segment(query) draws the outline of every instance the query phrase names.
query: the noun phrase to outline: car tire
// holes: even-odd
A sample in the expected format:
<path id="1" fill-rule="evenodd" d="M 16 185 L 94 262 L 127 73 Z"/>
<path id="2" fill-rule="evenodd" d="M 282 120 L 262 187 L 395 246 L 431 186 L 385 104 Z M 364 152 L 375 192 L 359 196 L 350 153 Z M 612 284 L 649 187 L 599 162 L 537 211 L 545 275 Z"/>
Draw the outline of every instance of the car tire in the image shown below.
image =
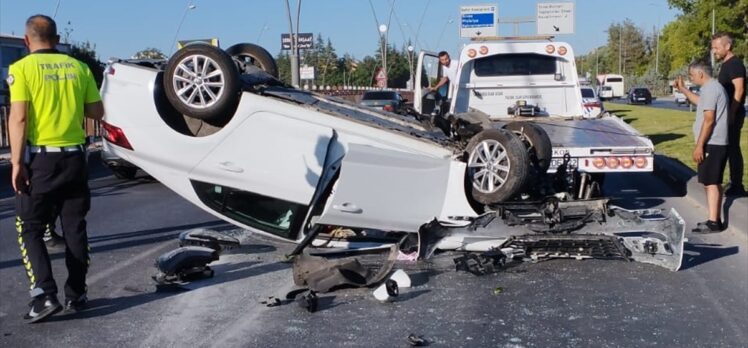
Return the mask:
<path id="1" fill-rule="evenodd" d="M 169 60 L 166 66 L 164 77 L 164 89 L 167 98 L 176 110 L 188 117 L 218 123 L 225 123 L 234 113 L 238 104 L 241 90 L 239 75 L 236 65 L 230 56 L 219 48 L 203 43 L 194 43 L 186 46 L 175 53 Z"/>
<path id="2" fill-rule="evenodd" d="M 547 133 L 543 128 L 536 124 L 528 122 L 510 122 L 503 127 L 518 136 L 525 146 L 531 163 L 538 173 L 545 173 L 550 166 L 552 158 L 552 145 L 551 140 Z"/>
<path id="3" fill-rule="evenodd" d="M 520 193 L 524 187 L 529 175 L 530 165 L 528 154 L 522 141 L 510 131 L 502 129 L 488 129 L 480 132 L 471 139 L 466 148 L 467 162 L 467 168 L 466 179 L 470 188 L 472 199 L 483 204 L 493 204 L 505 201 Z"/>
<path id="4" fill-rule="evenodd" d="M 131 180 L 135 178 L 137 173 L 138 168 L 134 167 L 115 166 L 117 167 L 110 167 L 115 177 L 119 179 L 126 180 Z"/>
<path id="5" fill-rule="evenodd" d="M 254 65 L 276 78 L 280 77 L 279 76 L 278 68 L 275 60 L 269 52 L 260 46 L 249 43 L 239 43 L 226 49 L 227 54 L 243 63 L 249 63 Z"/>

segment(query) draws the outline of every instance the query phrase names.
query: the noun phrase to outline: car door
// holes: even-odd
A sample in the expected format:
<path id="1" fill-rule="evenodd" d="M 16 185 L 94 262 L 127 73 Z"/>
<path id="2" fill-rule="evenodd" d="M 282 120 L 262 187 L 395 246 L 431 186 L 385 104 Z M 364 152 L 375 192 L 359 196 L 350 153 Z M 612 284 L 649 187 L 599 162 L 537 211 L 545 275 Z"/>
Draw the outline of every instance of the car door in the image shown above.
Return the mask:
<path id="1" fill-rule="evenodd" d="M 435 219 L 446 220 L 454 216 L 477 216 L 465 199 L 463 175 L 465 170 L 464 164 L 452 161 L 448 158 L 436 158 L 356 144 L 351 144 L 342 162 L 339 178 L 317 223 L 328 225 L 368 228 L 391 231 L 417 232 L 421 226 Z"/>
<path id="2" fill-rule="evenodd" d="M 437 53 L 426 51 L 421 51 L 418 56 L 417 66 L 416 71 L 413 102 L 414 108 L 419 114 L 430 113 L 433 105 L 424 105 L 424 97 L 428 92 L 428 88 L 435 84 L 437 82 L 440 75 L 440 67 Z M 430 104 L 430 102 L 426 100 L 426 104 Z"/>
<path id="3" fill-rule="evenodd" d="M 325 161 L 328 146 L 333 136 L 333 130 L 300 117 L 294 117 L 274 112 L 260 111 L 251 115 L 208 154 L 190 173 L 190 179 L 197 195 L 209 211 L 231 222 L 272 236 L 295 240 L 319 181 Z"/>

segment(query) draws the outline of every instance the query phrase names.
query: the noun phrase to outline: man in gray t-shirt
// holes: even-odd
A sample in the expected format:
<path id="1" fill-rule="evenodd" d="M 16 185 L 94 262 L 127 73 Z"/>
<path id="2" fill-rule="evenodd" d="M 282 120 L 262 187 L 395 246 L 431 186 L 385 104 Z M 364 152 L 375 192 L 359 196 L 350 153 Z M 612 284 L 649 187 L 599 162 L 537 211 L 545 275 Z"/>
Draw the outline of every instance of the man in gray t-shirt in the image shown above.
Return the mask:
<path id="1" fill-rule="evenodd" d="M 693 128 L 696 144 L 692 156 L 697 165 L 698 181 L 704 185 L 707 197 L 708 213 L 708 220 L 697 225 L 693 232 L 702 233 L 718 232 L 723 230 L 721 219 L 722 181 L 727 159 L 728 132 L 727 128 L 728 118 L 728 103 L 725 90 L 719 82 L 712 78 L 712 67 L 706 62 L 696 62 L 689 65 L 689 78 L 695 84 L 701 86 L 700 95 L 695 94 L 685 87 L 682 77 L 678 77 L 675 86 L 688 98 L 690 102 L 697 105 L 696 117 Z"/>

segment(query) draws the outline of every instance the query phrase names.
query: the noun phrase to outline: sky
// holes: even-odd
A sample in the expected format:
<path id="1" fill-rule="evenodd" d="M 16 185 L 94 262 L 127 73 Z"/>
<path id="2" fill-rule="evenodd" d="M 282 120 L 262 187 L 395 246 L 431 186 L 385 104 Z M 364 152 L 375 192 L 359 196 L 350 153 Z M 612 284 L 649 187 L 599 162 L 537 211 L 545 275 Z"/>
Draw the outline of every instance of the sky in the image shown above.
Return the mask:
<path id="1" fill-rule="evenodd" d="M 128 0 L 124 1 L 102 0 L 0 0 L 0 34 L 22 36 L 26 17 L 40 13 L 55 17 L 61 37 L 67 35 L 72 42 L 89 42 L 94 44 L 100 61 L 111 57 L 128 58 L 138 51 L 153 46 L 168 55 L 175 50 L 174 40 L 218 38 L 222 47 L 227 47 L 236 43 L 249 42 L 261 45 L 274 55 L 280 52 L 280 34 L 290 30 L 285 0 Z M 459 6 L 487 4 L 498 5 L 499 18 L 535 17 L 537 0 L 474 1 L 454 0 L 301 0 L 300 31 L 321 34 L 324 39 L 330 39 L 339 56 L 348 53 L 358 59 L 375 54 L 378 45 L 379 25 L 388 23 L 387 41 L 400 49 L 409 40 L 415 43 L 415 50 L 448 51 L 455 57 L 466 40 L 459 37 Z M 575 5 L 575 34 L 557 36 L 556 41 L 567 41 L 579 56 L 607 42 L 606 30 L 611 23 L 620 22 L 628 18 L 645 31 L 651 33 L 676 17 L 679 11 L 668 8 L 667 0 L 576 0 Z M 534 35 L 537 31 L 534 23 L 519 24 L 519 35 Z M 514 35 L 514 26 L 507 24 L 498 26 L 499 35 Z M 298 0 L 288 0 L 295 23 Z M 542 2 L 569 2 L 543 0 Z"/>

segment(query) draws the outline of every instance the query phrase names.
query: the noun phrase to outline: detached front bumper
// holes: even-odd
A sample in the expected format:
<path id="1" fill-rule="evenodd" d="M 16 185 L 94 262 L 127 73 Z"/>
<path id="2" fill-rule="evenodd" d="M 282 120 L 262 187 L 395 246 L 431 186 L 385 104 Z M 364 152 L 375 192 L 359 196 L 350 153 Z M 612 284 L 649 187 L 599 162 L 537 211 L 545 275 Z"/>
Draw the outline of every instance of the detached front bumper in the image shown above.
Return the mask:
<path id="1" fill-rule="evenodd" d="M 534 259 L 566 258 L 583 259 L 587 258 L 608 259 L 618 259 L 648 263 L 664 267 L 672 271 L 680 270 L 682 263 L 685 234 L 685 220 L 673 209 L 666 212 L 660 209 L 629 210 L 614 206 L 607 207 L 604 201 L 599 201 L 599 208 L 588 202 L 583 208 L 588 210 L 577 223 L 571 224 L 565 232 L 537 232 L 537 225 L 529 224 L 518 226 L 510 226 L 505 218 L 495 211 L 473 220 L 471 224 L 463 227 L 444 226 L 435 220 L 423 226 L 419 232 L 419 258 L 429 258 L 436 249 L 480 252 L 499 250 L 510 258 L 520 257 Z M 510 222 L 515 225 L 516 220 Z"/>

